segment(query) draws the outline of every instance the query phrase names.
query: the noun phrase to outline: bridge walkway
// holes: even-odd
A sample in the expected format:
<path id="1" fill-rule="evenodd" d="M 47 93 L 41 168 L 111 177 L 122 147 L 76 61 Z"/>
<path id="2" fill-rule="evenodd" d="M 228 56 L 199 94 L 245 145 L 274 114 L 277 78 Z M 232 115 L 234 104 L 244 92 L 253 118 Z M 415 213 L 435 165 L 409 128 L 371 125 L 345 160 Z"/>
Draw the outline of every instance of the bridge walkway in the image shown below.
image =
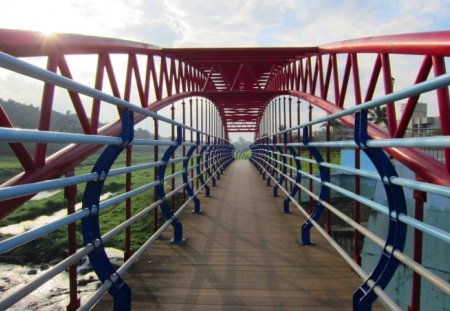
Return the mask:
<path id="1" fill-rule="evenodd" d="M 175 246 L 168 244 L 173 230 L 167 230 L 161 237 L 126 275 L 125 279 L 133 291 L 132 302 L 133 310 L 350 310 L 352 294 L 360 282 L 357 276 L 316 230 L 312 229 L 312 238 L 316 245 L 303 247 L 296 245 L 301 225 L 305 220 L 298 210 L 292 208 L 293 214 L 282 214 L 282 198 L 273 197 L 256 169 L 247 160 L 236 160 L 225 172 L 211 192 L 211 197 L 201 199 L 203 212 L 200 216 L 193 214 L 187 208 L 181 218 L 188 244 L 181 246 Z M 94 310 L 112 310 L 112 300 L 107 294 Z"/>

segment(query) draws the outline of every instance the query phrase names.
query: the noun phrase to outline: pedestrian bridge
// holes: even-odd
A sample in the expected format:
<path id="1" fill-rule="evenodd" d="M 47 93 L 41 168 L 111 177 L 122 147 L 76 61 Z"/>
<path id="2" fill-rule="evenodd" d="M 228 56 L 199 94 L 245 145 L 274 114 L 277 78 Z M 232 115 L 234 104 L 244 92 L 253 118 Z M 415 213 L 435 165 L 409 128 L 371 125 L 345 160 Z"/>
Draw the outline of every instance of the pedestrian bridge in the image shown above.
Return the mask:
<path id="1" fill-rule="evenodd" d="M 0 105 L 0 140 L 23 171 L 7 179 L 0 187 L 0 217 L 4 218 L 27 208 L 26 203 L 38 192 L 63 189 L 67 214 L 51 222 L 0 241 L 0 254 L 7 254 L 19 248 L 33 248 L 40 239 L 62 229 L 67 231 L 67 254 L 47 271 L 40 273 L 28 283 L 8 290 L 0 296 L 0 310 L 10 308 L 61 273 L 69 273 L 67 310 L 342 310 L 403 310 L 446 310 L 450 302 L 449 268 L 450 126 L 449 75 L 446 70 L 450 49 L 449 31 L 368 38 L 313 47 L 168 49 L 128 41 L 63 34 L 48 36 L 28 31 L 4 30 L 0 32 L 0 67 L 43 87 L 37 128 L 18 128 L 12 114 Z M 100 282 L 96 291 L 79 299 L 76 265 L 87 255 Z M 254 132 L 249 160 L 234 160 L 235 148 L 229 141 L 230 132 Z M 55 131 L 52 119 L 59 105 L 70 105 L 79 124 L 73 131 Z M 104 249 L 107 245 L 117 245 L 124 251 L 124 265 L 113 267 Z M 434 118 L 414 113 L 420 101 L 426 101 Z M 113 182 L 123 186 L 107 199 L 103 195 Z M 137 136 L 144 121 L 152 136 Z M 116 116 L 105 124 L 107 114 Z"/>

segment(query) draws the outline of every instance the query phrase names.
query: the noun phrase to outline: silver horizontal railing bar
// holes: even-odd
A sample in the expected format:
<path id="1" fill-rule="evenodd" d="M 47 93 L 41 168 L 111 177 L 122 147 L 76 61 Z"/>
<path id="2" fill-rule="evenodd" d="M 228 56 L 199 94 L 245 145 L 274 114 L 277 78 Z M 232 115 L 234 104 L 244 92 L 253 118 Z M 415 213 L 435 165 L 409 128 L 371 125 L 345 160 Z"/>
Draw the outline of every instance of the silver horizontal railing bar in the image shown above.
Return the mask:
<path id="1" fill-rule="evenodd" d="M 25 285 L 15 290 L 2 299 L 0 301 L 0 310 L 5 310 L 9 307 L 16 303 L 24 297 L 28 295 L 36 289 L 41 286 L 48 281 L 64 270 L 68 267 L 75 264 L 82 258 L 87 255 L 95 249 L 95 245 L 90 244 L 79 250 L 73 255 L 63 260 L 56 265 L 52 268 L 37 277 Z"/>
<path id="2" fill-rule="evenodd" d="M 138 145 L 157 146 L 176 146 L 177 144 L 177 142 L 165 140 L 158 140 L 142 139 L 136 138 L 129 144 L 134 145 Z"/>
<path id="3" fill-rule="evenodd" d="M 98 144 L 121 145 L 123 142 L 121 138 L 116 136 L 88 135 L 76 133 L 68 133 L 48 131 L 40 131 L 27 129 L 7 128 L 0 127 L 0 141 L 9 143 L 24 142 L 58 143 L 75 143 Z"/>
<path id="4" fill-rule="evenodd" d="M 164 182 L 165 181 L 171 180 L 181 175 L 186 171 L 183 170 L 181 170 L 173 174 L 165 176 L 164 178 Z"/>
<path id="5" fill-rule="evenodd" d="M 403 138 L 384 139 L 374 140 L 368 140 L 366 144 L 367 147 L 375 148 L 376 147 L 380 148 L 387 147 L 385 148 L 392 147 L 419 147 L 423 148 L 432 147 L 436 147 L 441 148 L 450 147 L 450 136 L 432 136 L 428 137 Z"/>
<path id="6" fill-rule="evenodd" d="M 48 180 L 34 183 L 30 184 L 26 184 L 8 187 L 2 188 L 0 190 L 0 200 L 10 199 L 27 195 L 34 194 L 39 192 L 57 189 L 85 182 L 96 180 L 101 177 L 96 173 L 90 173 L 77 176 L 61 178 L 56 180 Z"/>
<path id="7" fill-rule="evenodd" d="M 183 162 L 183 161 L 188 159 L 188 157 L 178 157 L 180 158 L 170 159 L 168 162 L 168 164 L 173 164 L 181 162 Z"/>
<path id="8" fill-rule="evenodd" d="M 308 143 L 308 146 L 318 147 L 339 148 L 355 148 L 359 147 L 363 148 L 368 147 L 374 148 L 375 147 L 384 148 L 382 147 L 391 148 L 396 147 L 400 148 L 405 147 L 419 147 L 423 148 L 432 147 L 436 147 L 441 148 L 450 147 L 450 136 L 433 136 L 429 137 L 403 138 L 368 140 L 366 144 L 360 144 L 359 146 L 353 140 L 337 141 L 313 141 Z M 302 143 L 289 143 L 285 145 L 283 144 L 276 144 L 280 146 L 302 147 L 306 146 Z"/>
<path id="9" fill-rule="evenodd" d="M 20 246 L 30 242 L 44 235 L 54 231 L 62 227 L 70 224 L 85 217 L 89 216 L 90 212 L 86 208 L 78 211 L 73 214 L 68 215 L 56 221 L 31 230 L 25 232 L 10 238 L 4 240 L 0 242 L 0 254 L 5 253 Z"/>
<path id="10" fill-rule="evenodd" d="M 102 237 L 103 242 L 105 242 L 105 243 L 109 241 L 122 232 L 122 231 L 147 215 L 161 204 L 164 200 L 160 200 L 156 201 L 140 212 L 129 219 L 125 221 L 118 226 L 111 230 Z"/>
<path id="11" fill-rule="evenodd" d="M 266 160 L 262 159 L 266 164 L 270 166 L 281 174 L 283 174 L 287 179 L 295 184 L 315 200 L 320 203 L 352 227 L 371 240 L 380 247 L 383 248 L 385 243 L 383 240 L 373 233 L 344 214 L 327 202 L 320 199 L 319 196 L 312 192 L 301 184 L 296 183 L 294 179 L 283 173 L 268 162 Z M 403 263 L 426 279 L 447 294 L 450 295 L 450 286 L 447 282 L 406 255 L 398 250 L 392 250 L 391 246 L 385 247 L 399 260 Z M 284 188 L 283 185 L 279 184 L 277 180 L 270 176 L 282 189 L 297 206 L 297 203 Z M 405 216 L 415 221 L 415 219 L 403 214 L 399 216 Z M 309 215 L 305 211 L 305 215 Z M 395 213 L 391 214 L 395 217 Z M 433 227 L 432 229 L 437 229 Z M 388 210 L 386 214 L 388 214 Z"/>
<path id="12" fill-rule="evenodd" d="M 161 161 L 157 161 L 157 162 L 146 163 L 132 166 L 128 167 L 124 167 L 115 169 L 111 169 L 108 174 L 108 177 L 120 175 L 127 173 L 129 173 L 146 169 L 158 167 L 164 164 L 165 163 Z"/>
<path id="13" fill-rule="evenodd" d="M 27 129 L 7 128 L 0 128 L 0 141 L 3 142 L 13 143 L 18 142 L 65 143 L 101 144 L 116 145 L 121 145 L 123 142 L 121 138 L 116 136 L 88 135 L 77 133 L 68 133 L 49 131 L 40 131 Z M 165 140 L 158 140 L 142 139 L 136 138 L 130 143 L 131 145 L 168 146 L 173 146 L 177 145 L 177 142 Z M 195 143 L 184 143 L 181 145 L 188 146 L 196 145 Z"/>
<path id="14" fill-rule="evenodd" d="M 141 193 L 147 190 L 151 189 L 160 184 L 160 182 L 158 181 L 153 181 L 137 188 L 111 198 L 101 202 L 99 206 L 100 209 L 104 209 L 110 206 L 121 202 L 133 196 Z"/>

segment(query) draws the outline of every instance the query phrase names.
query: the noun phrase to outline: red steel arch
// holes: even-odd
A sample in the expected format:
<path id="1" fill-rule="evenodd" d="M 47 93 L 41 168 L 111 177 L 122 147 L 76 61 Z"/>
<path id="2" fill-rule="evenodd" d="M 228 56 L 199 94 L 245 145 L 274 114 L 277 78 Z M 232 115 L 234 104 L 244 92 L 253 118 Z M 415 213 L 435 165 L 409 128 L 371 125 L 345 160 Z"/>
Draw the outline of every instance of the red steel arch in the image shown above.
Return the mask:
<path id="1" fill-rule="evenodd" d="M 0 30 L 0 51 L 19 57 L 47 56 L 47 69 L 72 79 L 72 74 L 66 59 L 66 55 L 98 55 L 94 87 L 101 90 L 105 82 L 109 84 L 114 96 L 129 101 L 132 85 L 136 88 L 141 106 L 155 112 L 178 100 L 194 96 L 206 97 L 216 105 L 223 123 L 226 138 L 229 132 L 255 132 L 258 137 L 259 126 L 266 106 L 271 99 L 279 95 L 291 95 L 303 98 L 329 113 L 371 99 L 381 75 L 385 94 L 392 92 L 390 55 L 419 55 L 422 59 L 422 64 L 417 72 L 415 83 L 425 81 L 433 68 L 435 77 L 446 73 L 445 58 L 450 56 L 450 31 L 378 37 L 347 41 L 315 47 L 261 48 L 178 48 L 167 49 L 145 44 L 113 39 L 64 34 L 48 36 L 36 32 L 9 30 Z M 24 172 L 0 186 L 4 187 L 58 177 L 100 148 L 92 145 L 72 145 L 51 156 L 47 156 L 46 144 L 37 144 L 35 154 L 31 155 L 22 143 L 9 144 L 23 167 Z M 411 168 L 425 180 L 443 185 L 450 186 L 450 151 L 445 149 L 445 164 L 440 163 L 416 150 L 404 149 L 390 149 L 391 154 Z M 101 102 L 93 100 L 91 112 L 86 111 L 78 93 L 68 92 L 84 133 L 92 134 L 116 135 L 120 129 L 117 121 L 99 128 L 99 115 Z M 375 138 L 403 137 L 418 98 L 409 98 L 405 112 L 397 119 L 394 104 L 388 105 L 388 132 L 373 125 L 370 134 Z M 39 130 L 49 130 L 55 87 L 45 83 L 43 90 Z M 436 91 L 443 136 L 450 134 L 450 108 L 448 87 Z M 126 55 L 128 60 L 123 95 L 120 90 L 111 56 L 116 54 Z M 360 78 L 358 58 L 362 54 L 373 54 L 375 59 L 367 84 Z M 0 217 L 5 216 L 28 198 L 20 198 L 13 200 L 0 202 Z M 0 106 L 0 127 L 14 127 L 4 110 Z M 346 59 L 343 69 L 339 70 L 339 59 L 342 55 Z M 351 80 L 354 100 L 348 101 Z M 145 68 L 138 62 L 138 57 L 145 57 Z M 352 126 L 352 118 L 344 118 L 344 122 Z M 138 122 L 143 118 L 137 115 L 134 122 Z M 367 89 L 363 98 L 362 89 Z"/>

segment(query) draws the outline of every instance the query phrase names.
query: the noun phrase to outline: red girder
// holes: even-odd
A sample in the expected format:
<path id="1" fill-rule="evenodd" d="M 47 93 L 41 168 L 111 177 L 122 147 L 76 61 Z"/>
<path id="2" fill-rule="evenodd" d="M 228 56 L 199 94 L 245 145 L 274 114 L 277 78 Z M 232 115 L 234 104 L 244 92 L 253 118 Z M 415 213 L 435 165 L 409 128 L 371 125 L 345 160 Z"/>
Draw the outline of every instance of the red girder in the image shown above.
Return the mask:
<path id="1" fill-rule="evenodd" d="M 64 55 L 81 54 L 98 55 L 97 67 L 94 87 L 101 89 L 108 79 L 114 96 L 121 97 L 114 67 L 110 55 L 115 54 L 128 55 L 128 62 L 123 99 L 129 100 L 131 92 L 131 86 L 135 87 L 142 107 L 157 111 L 178 100 L 193 96 L 206 98 L 214 103 L 225 127 L 224 137 L 228 137 L 228 132 L 253 131 L 259 135 L 260 125 L 267 104 L 277 96 L 290 94 L 306 99 L 327 112 L 337 111 L 348 106 L 348 102 L 358 104 L 371 99 L 374 95 L 377 84 L 380 79 L 385 93 L 392 92 L 391 68 L 392 54 L 420 55 L 423 59 L 415 80 L 416 83 L 425 80 L 433 69 L 435 77 L 446 72 L 444 57 L 450 56 L 450 31 L 376 37 L 346 41 L 314 47 L 260 48 L 161 48 L 151 45 L 121 40 L 76 35 L 60 34 L 48 36 L 29 31 L 0 30 L 0 50 L 17 57 L 48 56 L 48 68 L 53 71 L 59 70 L 63 76 L 72 77 Z M 97 150 L 100 146 L 71 146 L 47 158 L 45 143 L 38 147 L 33 160 L 22 144 L 10 144 L 25 172 L 5 183 L 3 187 L 58 177 Z M 387 150 L 394 156 L 410 167 L 426 180 L 445 185 L 450 185 L 450 151 L 445 149 L 445 166 L 414 150 L 404 148 Z M 89 119 L 79 95 L 73 92 L 68 92 L 84 132 L 90 134 L 118 135 L 119 126 L 117 122 L 98 130 L 100 102 L 94 100 L 93 108 Z M 402 137 L 419 97 L 407 99 L 407 105 L 398 125 L 392 103 L 388 107 L 388 132 L 371 126 L 370 134 L 375 138 Z M 436 91 L 443 134 L 449 135 L 450 109 L 448 87 Z M 43 94 L 40 124 L 42 130 L 48 129 L 53 98 L 52 86 L 46 84 Z M 362 84 L 358 56 L 362 53 L 375 55 L 375 60 L 367 86 Z M 0 202 L 0 218 L 16 208 L 26 197 L 8 202 Z M 5 113 L 0 110 L 1 126 L 13 127 Z M 146 66 L 139 66 L 137 58 L 138 54 L 146 57 Z M 352 118 L 346 117 L 344 122 L 352 126 Z M 353 100 L 349 100 L 349 89 L 354 91 Z M 342 63 L 338 54 L 343 55 L 347 62 Z M 136 116 L 135 122 L 142 120 L 143 116 Z M 340 72 L 338 65 L 345 69 Z"/>

